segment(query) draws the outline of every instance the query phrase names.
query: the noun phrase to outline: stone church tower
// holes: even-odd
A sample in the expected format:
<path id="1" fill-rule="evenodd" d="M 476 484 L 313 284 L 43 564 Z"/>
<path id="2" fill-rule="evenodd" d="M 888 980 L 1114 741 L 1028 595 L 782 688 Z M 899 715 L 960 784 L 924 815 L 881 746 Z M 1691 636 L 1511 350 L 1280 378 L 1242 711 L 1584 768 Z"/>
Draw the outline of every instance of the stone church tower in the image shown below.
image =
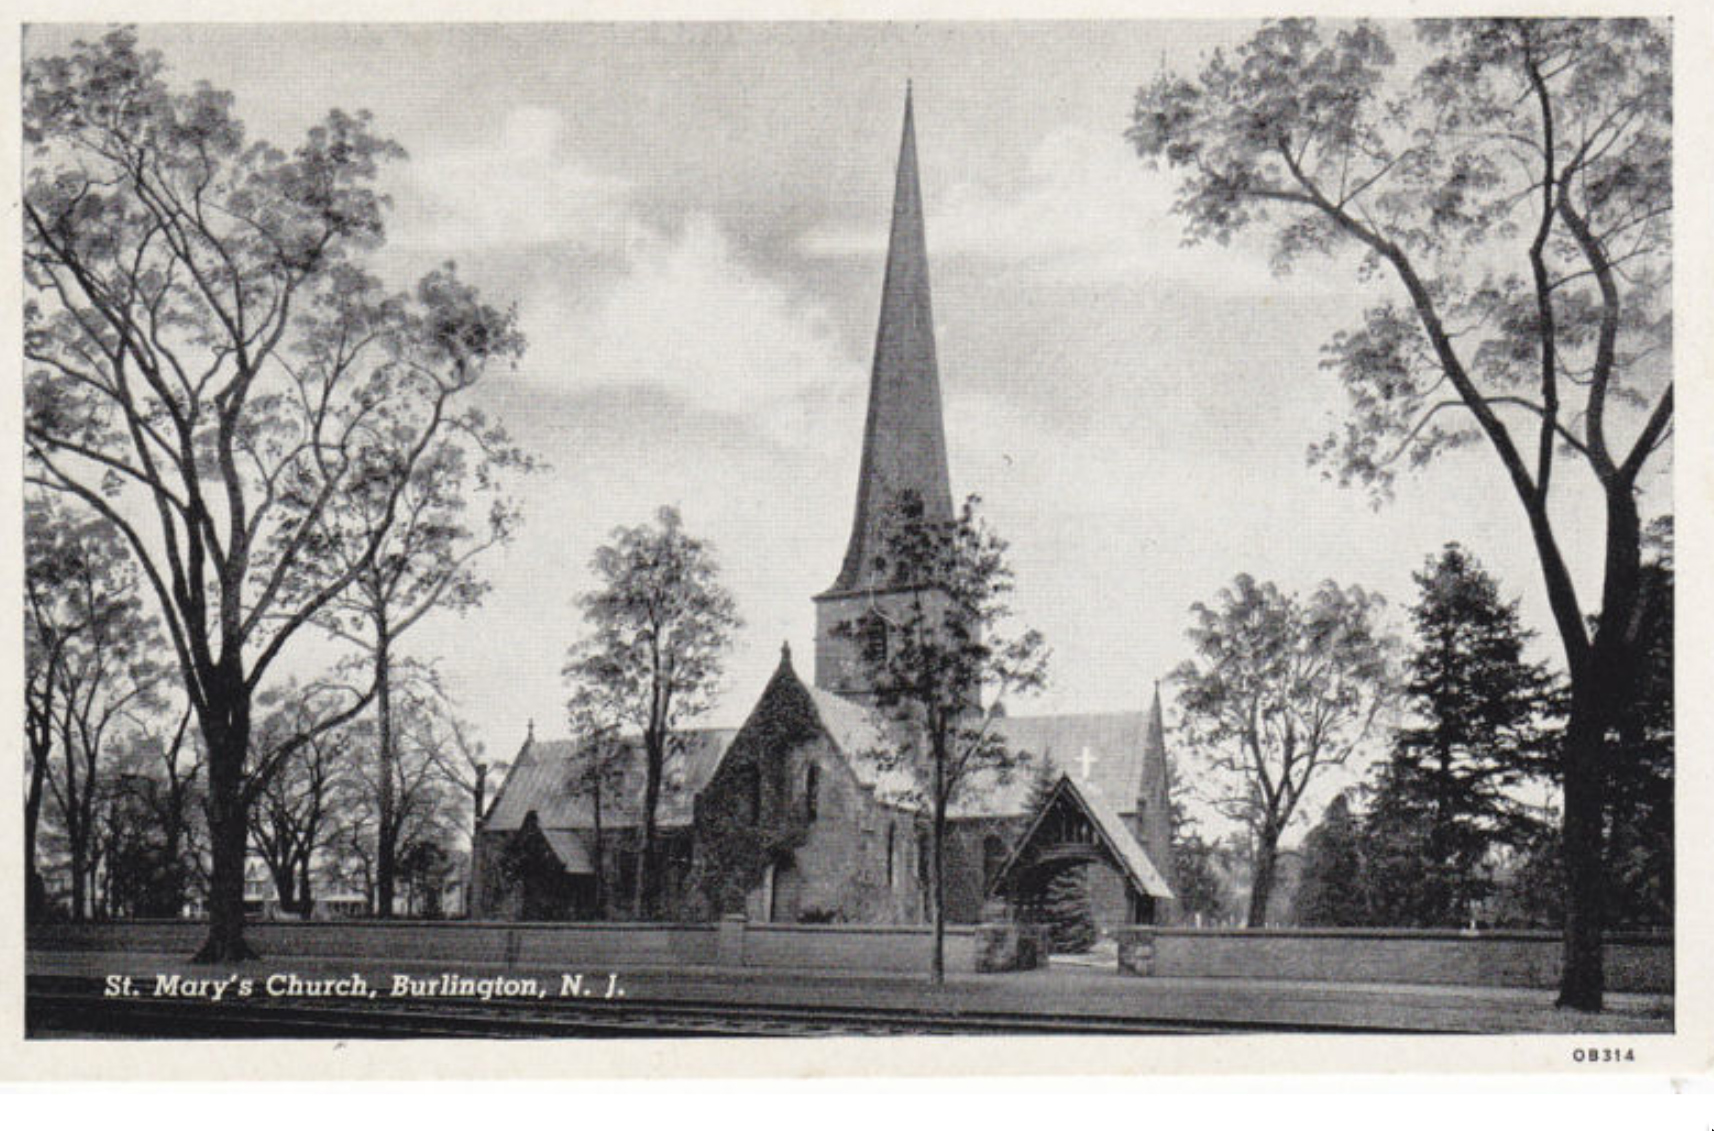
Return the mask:
<path id="1" fill-rule="evenodd" d="M 681 731 L 673 769 L 684 786 L 665 797 L 658 822 L 669 866 L 665 886 L 675 913 L 689 919 L 738 912 L 769 922 L 921 923 L 929 916 L 930 834 L 921 806 L 912 800 L 914 773 L 897 759 L 915 744 L 906 712 L 879 710 L 867 661 L 911 615 L 912 605 L 945 599 L 931 588 L 901 588 L 877 564 L 899 496 L 913 494 L 932 522 L 954 518 L 941 403 L 911 96 L 908 86 L 853 525 L 843 562 L 833 585 L 815 598 L 817 620 L 814 686 L 801 682 L 787 652 L 741 728 Z M 947 921 L 974 924 L 992 899 L 1013 897 L 1026 912 L 1046 875 L 1069 864 L 1085 874 L 1092 917 L 1103 931 L 1133 922 L 1171 922 L 1171 776 L 1158 686 L 1149 710 L 1033 716 L 1001 714 L 988 719 L 994 735 L 1029 760 L 1028 772 L 969 778 L 948 812 L 944 860 Z M 478 913 L 508 918 L 585 918 L 600 914 L 598 892 L 626 890 L 641 825 L 643 782 L 635 773 L 614 789 L 598 825 L 590 802 L 563 789 L 581 754 L 578 741 L 525 742 L 477 836 Z M 1039 806 L 1033 787 L 1044 771 L 1055 781 L 1048 807 Z"/>
<path id="2" fill-rule="evenodd" d="M 936 358 L 923 213 L 919 183 L 911 94 L 907 86 L 901 147 L 897 165 L 894 202 L 853 527 L 841 569 L 831 588 L 817 596 L 815 686 L 861 702 L 874 701 L 859 659 L 859 650 L 885 649 L 887 628 L 913 591 L 889 588 L 874 563 L 885 550 L 885 523 L 891 509 L 902 496 L 915 495 L 930 521 L 949 521 L 953 514 Z M 859 626 L 855 635 L 840 632 L 842 625 Z"/>

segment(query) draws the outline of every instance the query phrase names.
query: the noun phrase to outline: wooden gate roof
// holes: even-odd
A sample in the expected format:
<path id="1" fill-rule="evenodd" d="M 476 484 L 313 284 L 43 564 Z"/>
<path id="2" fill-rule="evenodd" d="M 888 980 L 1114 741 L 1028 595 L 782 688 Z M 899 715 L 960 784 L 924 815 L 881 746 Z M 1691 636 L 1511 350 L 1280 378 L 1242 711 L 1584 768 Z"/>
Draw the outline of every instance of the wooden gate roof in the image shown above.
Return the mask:
<path id="1" fill-rule="evenodd" d="M 1054 847 L 1036 844 L 1049 815 L 1062 806 L 1070 806 L 1088 822 L 1104 855 L 1137 892 L 1159 899 L 1175 898 L 1159 871 L 1119 814 L 1097 793 L 1083 791 L 1068 774 L 1062 774 L 1024 833 L 1018 840 L 990 884 L 990 892 L 1004 889 L 1015 871 L 1028 866 L 1034 859 L 1036 850 Z"/>

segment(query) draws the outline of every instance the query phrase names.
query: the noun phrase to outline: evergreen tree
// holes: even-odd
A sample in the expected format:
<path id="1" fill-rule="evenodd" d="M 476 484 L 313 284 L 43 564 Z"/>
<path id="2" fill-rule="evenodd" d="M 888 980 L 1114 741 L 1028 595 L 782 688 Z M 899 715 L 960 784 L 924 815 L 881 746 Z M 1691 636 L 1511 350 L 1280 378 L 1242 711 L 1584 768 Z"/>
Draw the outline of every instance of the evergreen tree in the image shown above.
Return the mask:
<path id="1" fill-rule="evenodd" d="M 1550 748 L 1544 717 L 1551 708 L 1553 684 L 1545 668 L 1525 661 L 1522 651 L 1531 634 L 1520 626 L 1516 602 L 1503 602 L 1493 579 L 1463 548 L 1452 542 L 1415 575 L 1421 597 L 1411 611 L 1419 642 L 1408 662 L 1407 701 L 1418 721 L 1398 731 L 1391 760 L 1382 768 L 1369 828 L 1378 864 L 1376 885 L 1386 904 L 1386 921 L 1395 925 L 1464 925 L 1493 888 L 1486 871 L 1495 847 L 1520 840 L 1527 832 L 1527 818 L 1511 788 L 1527 778 L 1547 774 Z"/>
<path id="2" fill-rule="evenodd" d="M 1086 865 L 1059 870 L 1050 878 L 1042 892 L 1036 912 L 1040 922 L 1047 928 L 1050 953 L 1085 953 L 1093 947 L 1097 934 L 1089 894 Z M 1033 783 L 1028 807 L 1032 821 L 1041 813 L 1061 775 L 1052 763 L 1043 758 Z"/>
<path id="3" fill-rule="evenodd" d="M 1225 884 L 1218 865 L 1219 844 L 1204 839 L 1196 823 L 1176 797 L 1169 800 L 1172 823 L 1172 884 L 1176 898 L 1171 910 L 1175 923 L 1201 925 L 1205 921 L 1211 924 L 1220 921 L 1224 911 Z"/>
<path id="4" fill-rule="evenodd" d="M 1352 813 L 1346 794 L 1340 793 L 1328 806 L 1320 822 L 1305 838 L 1303 870 L 1292 907 L 1291 921 L 1300 926 L 1359 926 L 1368 923 L 1368 897 L 1364 862 L 1362 825 Z"/>

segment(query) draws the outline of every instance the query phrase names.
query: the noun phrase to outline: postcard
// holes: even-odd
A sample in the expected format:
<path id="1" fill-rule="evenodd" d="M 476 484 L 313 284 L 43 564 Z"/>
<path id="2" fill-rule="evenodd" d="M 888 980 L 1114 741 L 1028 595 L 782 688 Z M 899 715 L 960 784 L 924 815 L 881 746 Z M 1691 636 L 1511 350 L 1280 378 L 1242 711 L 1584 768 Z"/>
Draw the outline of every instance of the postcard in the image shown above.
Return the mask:
<path id="1" fill-rule="evenodd" d="M 6 813 L 8 1075 L 26 1079 L 1480 1072 L 1671 1075 L 1709 1071 L 1707 811 L 1708 444 L 1677 444 L 1678 413 L 1706 425 L 1709 356 L 1708 121 L 1707 14 L 1682 4 L 1572 18 L 1170 8 L 1159 13 L 779 8 L 461 12 L 358 5 L 290 23 L 243 7 L 216 23 L 158 7 L 27 12 L 17 26 L 19 187 L 8 503 L 23 806 Z"/>

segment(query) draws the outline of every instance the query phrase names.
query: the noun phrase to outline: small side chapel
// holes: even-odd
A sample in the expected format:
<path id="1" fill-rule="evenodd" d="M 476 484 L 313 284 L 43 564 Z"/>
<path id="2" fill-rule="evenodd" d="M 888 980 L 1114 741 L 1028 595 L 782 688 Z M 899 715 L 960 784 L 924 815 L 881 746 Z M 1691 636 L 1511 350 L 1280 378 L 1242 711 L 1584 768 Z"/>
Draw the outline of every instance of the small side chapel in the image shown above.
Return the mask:
<path id="1" fill-rule="evenodd" d="M 702 919 L 736 912 L 764 922 L 911 924 L 928 920 L 928 821 L 913 797 L 908 729 L 878 711 L 857 648 L 885 648 L 886 612 L 910 597 L 875 574 L 885 500 L 913 492 L 933 519 L 954 515 L 943 423 L 911 94 L 908 90 L 852 534 L 835 582 L 817 597 L 813 681 L 801 679 L 788 649 L 741 728 L 686 731 L 668 767 L 674 780 L 658 816 L 670 909 L 679 918 Z M 971 780 L 951 808 L 946 855 L 948 921 L 976 922 L 989 898 L 1005 899 L 1026 916 L 1033 893 L 1059 868 L 1084 868 L 1098 927 L 1164 920 L 1172 898 L 1170 777 L 1158 687 L 1147 711 L 1002 718 L 995 725 L 1012 750 L 1028 755 L 1028 768 L 1005 779 Z M 572 743 L 534 743 L 526 742 L 478 832 L 473 858 L 474 913 L 483 917 L 593 918 L 597 890 L 624 893 L 637 865 L 641 780 L 626 780 L 608 802 L 600 839 L 587 801 L 566 796 Z M 1044 762 L 1058 774 L 1045 809 L 1029 812 L 1030 785 Z M 867 628 L 854 636 L 839 629 L 852 622 Z"/>

